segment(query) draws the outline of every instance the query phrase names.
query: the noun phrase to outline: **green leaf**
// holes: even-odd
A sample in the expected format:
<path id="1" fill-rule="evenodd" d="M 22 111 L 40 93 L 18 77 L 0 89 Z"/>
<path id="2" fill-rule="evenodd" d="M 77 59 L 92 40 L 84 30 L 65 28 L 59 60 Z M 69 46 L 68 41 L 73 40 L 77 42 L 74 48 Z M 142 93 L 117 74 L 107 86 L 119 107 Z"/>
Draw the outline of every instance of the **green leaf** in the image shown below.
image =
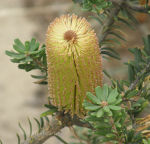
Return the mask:
<path id="1" fill-rule="evenodd" d="M 104 113 L 103 109 L 99 109 L 96 116 L 98 117 L 102 117 Z"/>
<path id="2" fill-rule="evenodd" d="M 107 101 L 109 104 L 115 102 L 116 98 L 118 95 L 117 89 L 113 89 L 110 93 L 108 97 Z"/>
<path id="3" fill-rule="evenodd" d="M 92 106 L 86 106 L 84 107 L 87 111 L 88 110 L 94 111 L 99 109 L 100 107 L 101 106 L 94 105 Z"/>
<path id="4" fill-rule="evenodd" d="M 13 47 L 16 51 L 20 53 L 24 53 L 25 51 L 19 47 L 17 47 L 19 46 L 14 44 Z"/>
<path id="5" fill-rule="evenodd" d="M 15 44 L 16 45 L 21 49 L 24 51 L 25 50 L 25 46 L 23 44 L 19 39 L 16 39 L 14 40 Z"/>
<path id="6" fill-rule="evenodd" d="M 103 72 L 109 79 L 113 79 L 111 77 L 106 70 L 103 70 Z"/>
<path id="7" fill-rule="evenodd" d="M 105 112 L 109 113 L 110 111 L 109 107 L 108 106 L 104 106 L 103 108 Z"/>
<path id="8" fill-rule="evenodd" d="M 24 137 L 24 140 L 28 139 L 27 138 L 26 132 L 25 131 L 21 125 L 20 123 L 18 124 L 23 133 Z"/>
<path id="9" fill-rule="evenodd" d="M 41 126 L 39 121 L 37 120 L 39 119 L 34 118 L 34 119 L 37 124 L 38 128 L 38 132 L 42 131 L 41 130 Z"/>
<path id="10" fill-rule="evenodd" d="M 108 51 L 101 51 L 101 54 L 104 55 L 104 54 L 114 58 L 120 60 L 121 59 L 120 56 Z"/>
<path id="11" fill-rule="evenodd" d="M 100 100 L 90 92 L 87 92 L 86 95 L 90 101 L 91 100 L 93 103 L 97 104 L 100 104 Z"/>
<path id="12" fill-rule="evenodd" d="M 134 68 L 129 62 L 128 67 L 128 77 L 131 84 L 135 79 L 135 73 Z"/>
<path id="13" fill-rule="evenodd" d="M 30 137 L 32 134 L 32 124 L 29 118 L 28 119 L 28 120 L 30 128 Z"/>
<path id="14" fill-rule="evenodd" d="M 121 110 L 121 107 L 119 106 L 109 105 L 109 108 L 113 110 L 117 110 L 115 111 L 120 110 Z"/>
<path id="15" fill-rule="evenodd" d="M 36 41 L 33 37 L 30 44 L 30 51 L 34 51 L 38 49 L 39 47 L 39 43 L 37 42 L 36 44 Z"/>
<path id="16" fill-rule="evenodd" d="M 123 23 L 127 25 L 127 26 L 133 30 L 135 30 L 135 28 L 126 20 L 120 17 L 118 17 L 118 20 Z"/>
<path id="17" fill-rule="evenodd" d="M 8 50 L 5 51 L 6 55 L 7 55 L 13 58 L 17 59 L 21 59 L 26 57 L 25 54 L 19 54 L 12 51 L 6 51 Z"/>
<path id="18" fill-rule="evenodd" d="M 16 134 L 17 138 L 18 144 L 21 144 L 20 137 L 18 133 Z"/>
<path id="19" fill-rule="evenodd" d="M 103 92 L 103 96 L 105 99 L 106 100 L 108 96 L 108 87 L 105 83 L 103 87 L 102 86 Z"/>
<path id="20" fill-rule="evenodd" d="M 138 91 L 136 89 L 131 91 L 127 94 L 127 96 L 125 97 L 129 98 L 133 97 L 137 95 Z"/>
<path id="21" fill-rule="evenodd" d="M 103 101 L 103 98 L 100 97 L 103 95 L 103 89 L 99 86 L 98 85 L 95 89 L 96 95 L 98 98 L 99 99 L 102 101 Z"/>
<path id="22" fill-rule="evenodd" d="M 51 109 L 56 109 L 57 111 L 57 107 L 54 106 L 49 104 L 44 104 L 45 107 Z"/>
<path id="23" fill-rule="evenodd" d="M 31 75 L 31 77 L 37 79 L 41 79 L 46 78 L 45 74 L 44 76 L 41 76 Z"/>
<path id="24" fill-rule="evenodd" d="M 51 110 L 47 110 L 47 111 L 42 113 L 40 116 L 41 117 L 45 117 L 45 116 L 54 114 L 54 113 L 58 111 L 54 109 L 49 109 Z"/>
<path id="25" fill-rule="evenodd" d="M 113 32 L 109 32 L 110 35 L 113 35 L 120 39 L 124 41 L 126 41 L 120 34 Z"/>
<path id="26" fill-rule="evenodd" d="M 60 137 L 57 135 L 54 136 L 62 143 L 65 144 L 70 144 L 68 143 Z"/>
<path id="27" fill-rule="evenodd" d="M 103 21 L 99 18 L 95 16 L 89 16 L 89 18 L 95 19 L 97 21 L 102 25 L 103 23 Z"/>

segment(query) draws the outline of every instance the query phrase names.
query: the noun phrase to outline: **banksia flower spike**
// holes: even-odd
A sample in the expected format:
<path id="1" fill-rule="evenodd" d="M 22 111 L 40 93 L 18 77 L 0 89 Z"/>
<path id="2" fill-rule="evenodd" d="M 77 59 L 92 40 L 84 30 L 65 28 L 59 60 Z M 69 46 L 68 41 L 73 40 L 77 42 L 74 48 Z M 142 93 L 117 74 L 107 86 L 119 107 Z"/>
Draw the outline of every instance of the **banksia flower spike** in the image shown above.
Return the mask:
<path id="1" fill-rule="evenodd" d="M 57 18 L 52 22 L 48 28 L 46 40 L 46 51 L 47 55 L 48 73 L 48 86 L 50 98 L 52 99 L 52 103 L 56 106 L 61 110 L 66 110 L 64 111 L 69 112 L 73 115 L 76 114 L 81 117 L 84 113 L 82 105 L 83 101 L 86 97 L 86 91 L 94 92 L 95 87 L 102 86 L 102 69 L 100 52 L 97 38 L 95 32 L 91 28 L 90 24 L 86 20 L 85 18 L 81 18 L 74 15 L 64 15 L 59 18 Z"/>

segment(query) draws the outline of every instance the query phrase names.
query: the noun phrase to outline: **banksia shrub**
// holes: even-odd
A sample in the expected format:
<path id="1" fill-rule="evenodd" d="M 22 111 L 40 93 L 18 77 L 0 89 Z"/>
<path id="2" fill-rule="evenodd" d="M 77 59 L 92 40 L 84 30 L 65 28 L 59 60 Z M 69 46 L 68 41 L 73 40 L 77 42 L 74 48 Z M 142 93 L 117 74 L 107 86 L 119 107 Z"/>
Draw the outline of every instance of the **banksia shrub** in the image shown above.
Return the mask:
<path id="1" fill-rule="evenodd" d="M 64 15 L 59 18 L 57 18 L 52 22 L 48 28 L 46 39 L 46 51 L 47 55 L 48 75 L 48 81 L 49 95 L 51 99 L 53 104 L 59 108 L 60 110 L 64 110 L 72 114 L 76 114 L 81 117 L 84 113 L 82 106 L 82 102 L 86 97 L 86 91 L 94 92 L 94 88 L 98 86 L 102 86 L 102 68 L 100 52 L 98 40 L 94 31 L 86 20 L 85 18 L 78 17 L 74 15 Z"/>

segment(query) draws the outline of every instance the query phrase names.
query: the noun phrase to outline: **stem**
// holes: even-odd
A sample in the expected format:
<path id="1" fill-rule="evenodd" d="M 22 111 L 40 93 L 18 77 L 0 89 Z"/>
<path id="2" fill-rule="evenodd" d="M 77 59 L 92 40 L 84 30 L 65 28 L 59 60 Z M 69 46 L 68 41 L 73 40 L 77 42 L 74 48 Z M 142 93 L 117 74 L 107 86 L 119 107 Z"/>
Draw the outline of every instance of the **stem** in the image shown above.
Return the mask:
<path id="1" fill-rule="evenodd" d="M 100 38 L 99 36 L 100 42 L 99 40 L 100 44 L 105 40 L 105 39 L 109 32 L 109 26 L 110 28 L 112 24 L 113 26 L 114 20 L 114 18 L 119 14 L 121 7 L 125 0 L 123 1 L 118 2 L 120 3 L 115 3 L 113 2 L 114 7 L 112 9 L 110 14 L 105 21 L 102 27 L 101 26 L 100 34 Z M 107 28 L 107 29 L 105 32 L 104 29 L 105 29 Z"/>
<path id="2" fill-rule="evenodd" d="M 112 116 L 108 118 L 110 118 L 110 122 L 112 126 L 112 130 L 113 128 L 115 130 L 114 134 L 115 134 L 117 138 L 117 142 L 118 140 L 119 144 L 122 144 L 123 143 L 120 137 L 120 135 L 119 135 L 116 127 L 113 119 L 112 117 Z"/>
<path id="3" fill-rule="evenodd" d="M 42 131 L 41 132 L 36 134 L 29 137 L 23 142 L 20 144 L 41 144 L 43 143 L 48 139 L 53 136 L 62 129 L 67 126 L 69 127 L 73 125 L 76 125 L 82 127 L 86 127 L 92 129 L 94 128 L 92 126 L 87 123 L 85 123 L 81 121 L 80 120 L 77 116 L 75 116 L 72 118 L 69 114 L 65 114 L 61 112 L 60 112 L 55 116 L 53 116 L 51 121 L 49 122 L 51 123 L 46 124 Z"/>
<path id="4" fill-rule="evenodd" d="M 144 68 L 138 77 L 137 75 L 137 78 L 133 81 L 135 82 L 131 83 L 130 88 L 129 86 L 128 91 L 131 90 L 135 89 L 136 87 L 136 86 L 145 73 L 149 72 L 150 70 L 150 61 L 145 68 L 145 70 Z"/>
<path id="5" fill-rule="evenodd" d="M 43 69 L 46 71 L 47 71 L 47 68 L 37 59 L 32 57 L 33 61 Z"/>

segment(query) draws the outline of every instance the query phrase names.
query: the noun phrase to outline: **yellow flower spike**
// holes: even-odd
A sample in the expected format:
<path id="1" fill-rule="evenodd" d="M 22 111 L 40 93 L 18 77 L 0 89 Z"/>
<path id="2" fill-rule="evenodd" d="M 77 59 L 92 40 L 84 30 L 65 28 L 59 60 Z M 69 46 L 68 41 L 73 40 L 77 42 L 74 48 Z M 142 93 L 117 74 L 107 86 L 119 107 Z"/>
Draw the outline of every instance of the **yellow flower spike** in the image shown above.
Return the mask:
<path id="1" fill-rule="evenodd" d="M 83 101 L 86 97 L 86 91 L 94 92 L 95 87 L 99 85 L 102 86 L 102 68 L 100 52 L 97 38 L 95 33 L 92 29 L 90 25 L 85 18 L 78 17 L 74 15 L 64 15 L 59 18 L 57 18 L 52 22 L 48 28 L 46 39 L 46 51 L 47 55 L 48 75 L 48 83 L 49 95 L 52 100 L 52 103 L 56 106 L 61 110 L 66 110 L 64 111 L 69 112 L 73 115 L 76 114 L 79 116 L 83 116 L 84 112 L 82 105 Z"/>

